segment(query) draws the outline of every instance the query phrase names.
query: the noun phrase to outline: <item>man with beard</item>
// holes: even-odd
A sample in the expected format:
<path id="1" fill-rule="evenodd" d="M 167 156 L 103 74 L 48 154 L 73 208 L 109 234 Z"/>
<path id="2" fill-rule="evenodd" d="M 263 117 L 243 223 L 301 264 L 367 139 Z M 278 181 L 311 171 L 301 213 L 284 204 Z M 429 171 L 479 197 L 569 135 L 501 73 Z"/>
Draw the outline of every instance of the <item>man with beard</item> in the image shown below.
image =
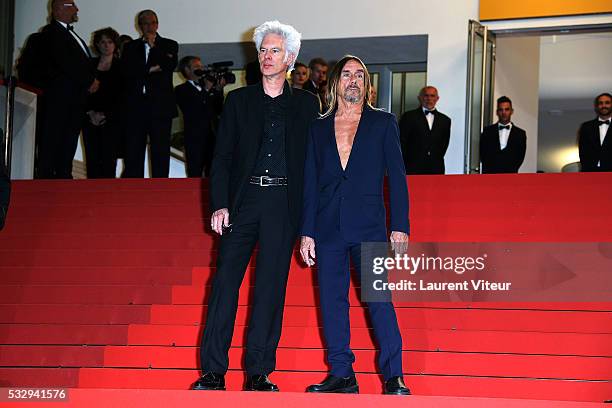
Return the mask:
<path id="1" fill-rule="evenodd" d="M 310 93 L 290 86 L 286 79 L 287 71 L 292 69 L 301 45 L 301 35 L 291 26 L 273 20 L 256 28 L 253 37 L 258 53 L 262 82 L 235 90 L 228 94 L 221 118 L 210 178 L 211 210 L 211 228 L 221 236 L 216 267 L 200 351 L 202 376 L 191 387 L 196 390 L 225 390 L 225 376 L 229 363 L 228 353 L 231 342 L 237 310 L 239 289 L 255 245 L 259 245 L 255 275 L 255 285 L 244 359 L 247 376 L 245 391 L 278 391 L 278 387 L 267 378 L 275 370 L 276 352 L 280 337 L 288 272 L 301 217 L 305 150 L 309 124 L 316 118 L 319 107 L 316 97 Z"/>
<path id="2" fill-rule="evenodd" d="M 517 173 L 524 160 L 526 151 L 526 132 L 514 124 L 511 120 L 513 112 L 512 101 L 507 96 L 503 96 L 497 99 L 497 106 L 496 113 L 498 117 L 498 122 L 484 128 L 480 138 L 480 156 L 483 174 L 508 173 Z"/>
<path id="3" fill-rule="evenodd" d="M 361 244 L 365 242 L 387 242 L 387 236 L 383 189 L 385 174 L 389 179 L 391 226 L 390 241 L 395 245 L 406 245 L 409 239 L 408 194 L 396 120 L 393 115 L 373 108 L 370 104 L 370 76 L 363 62 L 355 56 L 346 56 L 335 65 L 330 78 L 330 107 L 323 117 L 312 124 L 309 136 L 304 174 L 304 204 L 300 252 L 307 265 L 312 266 L 316 255 L 318 262 L 318 278 L 324 334 L 328 351 L 327 358 L 332 371 L 322 383 L 309 386 L 306 392 L 327 393 L 358 393 L 359 389 L 352 366 L 355 358 L 350 348 L 350 333 L 348 293 L 350 280 L 349 257 L 353 260 L 357 274 L 361 277 Z M 404 384 L 402 366 L 402 341 L 393 305 L 390 301 L 367 302 L 377 342 L 380 347 L 378 363 L 384 378 L 384 394 L 409 395 L 410 391 Z"/>
<path id="4" fill-rule="evenodd" d="M 612 113 L 612 95 L 609 93 L 602 93 L 595 98 L 594 103 L 595 111 L 598 117 L 581 125 L 579 132 L 579 152 L 582 172 L 607 172 L 612 171 L 612 137 L 609 132 Z"/>

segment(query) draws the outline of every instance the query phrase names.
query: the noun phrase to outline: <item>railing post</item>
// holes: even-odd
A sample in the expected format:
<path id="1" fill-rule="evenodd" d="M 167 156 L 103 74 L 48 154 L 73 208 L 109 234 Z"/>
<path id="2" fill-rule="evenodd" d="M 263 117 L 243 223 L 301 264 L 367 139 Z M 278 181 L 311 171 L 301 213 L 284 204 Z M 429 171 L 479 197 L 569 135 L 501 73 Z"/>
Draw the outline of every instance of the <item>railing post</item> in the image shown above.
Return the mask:
<path id="1" fill-rule="evenodd" d="M 5 112 L 4 131 L 2 147 L 2 164 L 5 166 L 7 175 L 8 175 L 10 179 L 11 169 L 12 141 L 14 116 L 15 94 L 16 78 L 10 75 L 6 80 L 6 88 L 7 90 Z"/>

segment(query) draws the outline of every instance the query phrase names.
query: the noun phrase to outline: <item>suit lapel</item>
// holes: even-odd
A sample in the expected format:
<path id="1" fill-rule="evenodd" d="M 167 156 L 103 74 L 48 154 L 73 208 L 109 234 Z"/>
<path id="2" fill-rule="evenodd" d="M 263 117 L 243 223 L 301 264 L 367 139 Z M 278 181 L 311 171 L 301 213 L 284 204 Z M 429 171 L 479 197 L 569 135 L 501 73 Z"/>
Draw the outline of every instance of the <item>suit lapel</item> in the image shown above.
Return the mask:
<path id="1" fill-rule="evenodd" d="M 429 124 L 421 106 L 420 108 L 417 108 L 417 114 L 419 115 L 420 119 L 420 124 L 423 130 L 427 135 L 431 135 L 433 129 L 433 125 L 431 130 L 429 127 Z M 434 116 L 434 127 L 436 122 L 436 121 Z"/>
<path id="2" fill-rule="evenodd" d="M 363 110 L 358 126 L 349 157 L 345 171 L 347 175 L 351 170 L 351 163 L 358 159 L 353 159 L 353 157 L 359 154 L 359 148 L 365 141 L 361 139 L 367 139 L 369 134 L 369 129 L 372 123 L 371 118 L 371 114 L 372 110 L 366 105 Z M 335 136 L 334 141 L 335 143 Z"/>

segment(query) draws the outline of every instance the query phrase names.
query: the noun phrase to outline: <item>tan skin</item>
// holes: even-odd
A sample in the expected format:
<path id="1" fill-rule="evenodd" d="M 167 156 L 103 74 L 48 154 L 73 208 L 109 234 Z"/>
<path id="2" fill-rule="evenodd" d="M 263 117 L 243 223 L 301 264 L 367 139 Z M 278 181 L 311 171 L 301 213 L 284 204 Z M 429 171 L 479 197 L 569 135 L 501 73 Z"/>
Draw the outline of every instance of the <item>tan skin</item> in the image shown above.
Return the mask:
<path id="1" fill-rule="evenodd" d="M 338 105 L 335 118 L 335 136 L 338 153 L 343 170 L 345 170 L 349 160 L 364 105 L 365 83 L 365 70 L 357 60 L 349 60 L 342 69 L 340 80 L 337 87 Z M 300 253 L 307 266 L 314 266 L 316 257 L 315 241 L 311 236 L 301 236 Z M 405 253 L 409 237 L 405 232 L 393 231 L 389 239 L 397 253 Z"/>
<path id="2" fill-rule="evenodd" d="M 320 64 L 314 64 L 312 71 L 310 75 L 310 79 L 318 86 L 322 86 L 321 85 L 327 78 L 328 67 Z"/>
<path id="3" fill-rule="evenodd" d="M 609 120 L 612 116 L 612 99 L 604 94 L 603 96 L 599 97 L 595 105 L 595 109 L 598 115 L 601 120 Z"/>
<path id="4" fill-rule="evenodd" d="M 283 40 L 281 36 L 276 34 L 267 34 L 263 40 L 258 53 L 258 58 L 262 75 L 262 82 L 264 93 L 273 98 L 282 94 L 286 75 L 288 69 L 293 63 L 295 59 L 295 55 L 288 53 Z M 214 212 L 211 217 L 211 229 L 220 235 L 223 235 L 223 228 L 230 226 L 229 211 L 226 207 Z"/>
<path id="5" fill-rule="evenodd" d="M 69 0 L 63 1 L 59 0 L 55 0 L 52 4 L 52 14 L 54 19 L 63 23 L 67 24 L 71 24 L 78 21 L 78 12 L 79 10 L 77 6 L 74 2 Z M 88 93 L 94 93 L 98 90 L 99 86 L 99 82 L 96 78 L 88 88 Z"/>
<path id="6" fill-rule="evenodd" d="M 499 104 L 498 104 L 496 113 L 498 117 L 499 121 L 500 124 L 505 125 L 509 124 L 511 121 L 511 117 L 513 113 L 513 109 L 511 104 L 507 102 L 503 102 Z"/>
<path id="7" fill-rule="evenodd" d="M 422 107 L 426 109 L 431 110 L 435 109 L 435 107 L 439 99 L 437 88 L 430 86 L 423 88 L 420 93 L 418 98 L 420 102 Z"/>
<path id="8" fill-rule="evenodd" d="M 304 84 L 308 79 L 308 70 L 307 68 L 303 66 L 299 66 L 294 69 L 291 74 L 292 82 L 292 86 L 296 88 L 302 88 Z"/>

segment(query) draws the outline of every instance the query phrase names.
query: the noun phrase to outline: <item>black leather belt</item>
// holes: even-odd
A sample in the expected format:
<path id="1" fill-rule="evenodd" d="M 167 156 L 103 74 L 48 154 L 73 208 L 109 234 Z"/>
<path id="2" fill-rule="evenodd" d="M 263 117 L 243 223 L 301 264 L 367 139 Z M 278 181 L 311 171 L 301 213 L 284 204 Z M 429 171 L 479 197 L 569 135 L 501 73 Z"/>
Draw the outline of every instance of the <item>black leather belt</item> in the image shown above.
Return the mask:
<path id="1" fill-rule="evenodd" d="M 287 186 L 287 177 L 280 177 L 258 176 L 250 176 L 250 184 L 256 185 L 264 187 L 271 186 Z"/>

